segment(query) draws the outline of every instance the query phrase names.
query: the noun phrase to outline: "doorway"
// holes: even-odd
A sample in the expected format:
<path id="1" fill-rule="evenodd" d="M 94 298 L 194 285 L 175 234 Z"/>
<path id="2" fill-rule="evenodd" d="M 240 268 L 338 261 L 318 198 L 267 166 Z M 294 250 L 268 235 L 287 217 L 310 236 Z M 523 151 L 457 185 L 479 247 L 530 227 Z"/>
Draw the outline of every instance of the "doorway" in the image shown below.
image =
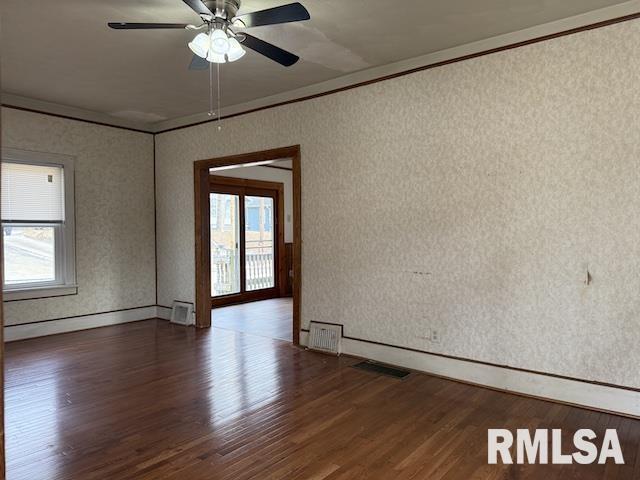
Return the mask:
<path id="1" fill-rule="evenodd" d="M 196 326 L 200 328 L 212 327 L 212 315 L 216 326 L 232 311 L 250 312 L 252 320 L 268 310 L 279 311 L 288 302 L 290 314 L 289 328 L 291 333 L 287 337 L 295 344 L 299 344 L 301 300 L 301 191 L 300 146 L 294 146 L 271 150 L 194 162 L 196 262 Z M 257 184 L 253 180 L 238 178 L 215 178 L 227 175 L 219 171 L 240 167 L 269 166 L 279 168 L 274 163 L 288 159 L 291 179 L 291 214 L 283 215 L 283 196 L 279 186 L 264 180 Z M 291 243 L 283 243 L 280 232 L 289 220 Z"/>
<path id="2" fill-rule="evenodd" d="M 209 201 L 210 216 L 211 272 L 211 300 L 212 308 L 285 296 L 285 285 L 284 255 L 285 251 L 284 226 L 284 183 L 211 175 Z M 270 168 L 269 165 L 255 168 Z"/>

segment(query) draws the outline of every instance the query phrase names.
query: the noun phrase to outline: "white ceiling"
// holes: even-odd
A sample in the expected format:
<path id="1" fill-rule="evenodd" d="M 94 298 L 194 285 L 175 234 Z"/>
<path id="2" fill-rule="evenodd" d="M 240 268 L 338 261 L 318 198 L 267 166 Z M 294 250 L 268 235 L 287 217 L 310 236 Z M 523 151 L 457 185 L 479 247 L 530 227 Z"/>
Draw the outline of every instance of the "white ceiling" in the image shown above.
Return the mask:
<path id="1" fill-rule="evenodd" d="M 65 0 L 49 1 L 1 0 L 2 87 L 4 93 L 83 109 L 149 124 L 204 112 L 208 107 L 208 73 L 187 70 L 192 55 L 186 45 L 195 33 L 183 30 L 114 31 L 106 27 L 107 21 L 198 23 L 198 17 L 180 0 Z M 616 0 L 400 0 L 302 0 L 311 15 L 311 21 L 252 29 L 251 33 L 299 55 L 302 61 L 292 67 L 285 68 L 250 51 L 238 62 L 222 66 L 222 97 L 224 106 L 237 105 L 337 78 L 355 72 L 439 51 L 616 5 L 635 3 Z M 288 3 L 288 0 L 243 0 L 241 13 Z"/>

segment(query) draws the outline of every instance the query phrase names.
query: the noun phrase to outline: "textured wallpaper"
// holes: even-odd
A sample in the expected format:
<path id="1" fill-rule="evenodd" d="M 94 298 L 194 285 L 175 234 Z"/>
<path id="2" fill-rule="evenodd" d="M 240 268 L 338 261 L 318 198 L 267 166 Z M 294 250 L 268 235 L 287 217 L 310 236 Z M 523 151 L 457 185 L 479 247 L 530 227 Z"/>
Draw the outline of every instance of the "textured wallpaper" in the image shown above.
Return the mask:
<path id="1" fill-rule="evenodd" d="M 159 276 L 159 303 L 168 304 L 175 298 L 194 301 L 193 160 L 298 144 L 302 145 L 302 313 L 304 326 L 312 320 L 344 323 L 346 335 L 501 364 L 640 388 L 640 76 L 640 22 L 634 21 L 549 41 L 225 121 L 220 133 L 212 123 L 157 136 Z M 438 329 L 442 341 L 436 344 L 423 339 L 428 329 Z M 592 284 L 584 284 L 588 269 Z"/>
<path id="2" fill-rule="evenodd" d="M 145 134 L 4 108 L 2 112 L 3 147 L 75 156 L 76 267 L 77 271 L 78 294 L 46 299 L 8 302 L 4 304 L 5 325 L 9 325 L 151 305 L 155 304 L 155 263 L 153 173 L 153 136 Z"/>

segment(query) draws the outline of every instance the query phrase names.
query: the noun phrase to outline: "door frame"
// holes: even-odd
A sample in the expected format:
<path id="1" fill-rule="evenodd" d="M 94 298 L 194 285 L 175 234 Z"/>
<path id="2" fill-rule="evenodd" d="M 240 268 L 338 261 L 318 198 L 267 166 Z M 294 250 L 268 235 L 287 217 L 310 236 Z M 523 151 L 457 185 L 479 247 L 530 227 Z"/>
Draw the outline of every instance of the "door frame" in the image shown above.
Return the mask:
<path id="1" fill-rule="evenodd" d="M 300 145 L 286 147 L 244 154 L 194 161 L 194 202 L 195 224 L 195 269 L 196 299 L 195 303 L 196 327 L 201 328 L 211 328 L 211 275 L 210 252 L 210 232 L 208 227 L 210 214 L 209 199 L 210 185 L 209 180 L 211 168 L 258 163 L 273 160 L 291 159 L 293 167 L 292 177 L 293 189 L 293 320 L 292 324 L 293 336 L 293 343 L 299 346 L 300 338 L 301 312 L 301 257 L 302 243 L 301 220 L 301 160 Z"/>
<path id="2" fill-rule="evenodd" d="M 241 272 L 240 276 L 241 292 L 217 297 L 212 297 L 211 302 L 213 308 L 223 306 L 285 296 L 286 285 L 285 278 L 285 261 L 284 220 L 285 216 L 284 207 L 284 184 L 277 182 L 209 175 L 210 193 L 213 193 L 216 189 L 221 193 L 229 193 L 233 195 L 245 196 L 257 195 L 262 193 L 274 199 L 274 275 L 275 279 L 274 286 L 270 288 L 252 291 L 246 291 L 246 268 L 245 264 L 246 248 L 242 246 L 246 236 L 243 226 L 245 213 L 240 206 L 239 219 L 240 223 L 239 228 L 240 260 Z"/>

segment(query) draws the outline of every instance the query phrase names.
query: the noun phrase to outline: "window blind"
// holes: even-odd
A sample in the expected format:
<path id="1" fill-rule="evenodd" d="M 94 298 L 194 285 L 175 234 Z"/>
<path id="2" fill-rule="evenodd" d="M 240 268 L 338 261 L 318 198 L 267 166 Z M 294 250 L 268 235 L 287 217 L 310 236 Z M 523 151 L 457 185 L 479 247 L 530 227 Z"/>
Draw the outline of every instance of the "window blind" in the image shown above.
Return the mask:
<path id="1" fill-rule="evenodd" d="M 50 165 L 46 166 L 18 163 L 2 162 L 2 180 L 1 215 L 4 222 L 16 221 L 21 222 L 64 222 L 64 167 Z"/>

